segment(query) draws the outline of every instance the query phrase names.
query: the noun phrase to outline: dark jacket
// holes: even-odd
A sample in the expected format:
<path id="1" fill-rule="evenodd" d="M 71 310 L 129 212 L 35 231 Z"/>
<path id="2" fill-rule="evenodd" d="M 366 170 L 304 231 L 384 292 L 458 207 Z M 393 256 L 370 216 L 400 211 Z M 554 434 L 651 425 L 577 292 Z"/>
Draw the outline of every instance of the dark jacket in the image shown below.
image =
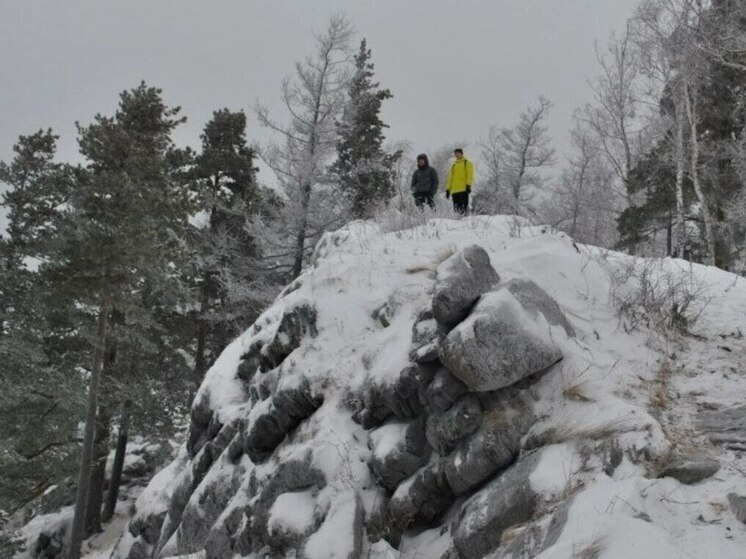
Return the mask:
<path id="1" fill-rule="evenodd" d="M 424 159 L 425 165 L 416 169 L 413 175 L 411 185 L 411 190 L 413 194 L 427 194 L 434 195 L 437 193 L 438 185 L 438 176 L 436 170 L 429 166 L 429 162 L 427 156 L 424 154 L 420 154 L 417 159 Z"/>

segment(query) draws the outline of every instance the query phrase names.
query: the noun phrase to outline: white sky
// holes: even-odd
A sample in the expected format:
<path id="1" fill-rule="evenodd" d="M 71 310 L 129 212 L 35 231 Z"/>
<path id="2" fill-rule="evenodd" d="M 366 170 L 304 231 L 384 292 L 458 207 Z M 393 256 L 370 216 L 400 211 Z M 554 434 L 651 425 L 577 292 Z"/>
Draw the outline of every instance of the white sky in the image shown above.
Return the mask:
<path id="1" fill-rule="evenodd" d="M 8 159 L 17 136 L 50 126 L 61 136 L 60 155 L 65 159 L 76 159 L 75 120 L 88 124 L 96 112 L 113 113 L 121 90 L 136 86 L 142 80 L 163 89 L 167 104 L 182 106 L 189 122 L 178 130 L 177 142 L 197 147 L 199 133 L 215 108 L 245 109 L 250 117 L 248 135 L 251 141 L 266 139 L 266 132 L 258 128 L 250 109 L 258 98 L 278 115 L 280 82 L 312 46 L 312 30 L 321 30 L 331 13 L 347 13 L 372 48 L 378 79 L 395 94 L 384 107 L 384 118 L 390 125 L 389 140 L 411 140 L 416 154 L 456 141 L 464 141 L 468 151 L 494 122 L 502 127 L 513 124 L 522 108 L 544 93 L 555 105 L 548 123 L 559 152 L 566 147 L 573 109 L 590 98 L 586 80 L 595 75 L 594 40 L 605 41 L 613 29 L 621 29 L 639 0 L 221 0 L 122 0 L 115 2 L 96 0 L 3 0 L 0 4 L 0 66 L 3 78 L 0 90 L 0 159 Z"/>

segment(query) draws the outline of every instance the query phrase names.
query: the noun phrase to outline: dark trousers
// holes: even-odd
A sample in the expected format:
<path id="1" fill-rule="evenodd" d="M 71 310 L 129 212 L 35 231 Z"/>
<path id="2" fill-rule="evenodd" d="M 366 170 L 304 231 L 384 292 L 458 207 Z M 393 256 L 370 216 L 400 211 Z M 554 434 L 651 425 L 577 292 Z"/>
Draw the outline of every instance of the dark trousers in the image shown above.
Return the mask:
<path id="1" fill-rule="evenodd" d="M 435 207 L 433 195 L 429 193 L 421 193 L 413 193 L 415 203 L 417 207 L 423 207 L 426 202 L 431 209 Z"/>
<path id="2" fill-rule="evenodd" d="M 451 196 L 453 202 L 454 210 L 458 213 L 466 215 L 468 213 L 469 199 L 469 192 L 462 192 L 453 194 Z"/>

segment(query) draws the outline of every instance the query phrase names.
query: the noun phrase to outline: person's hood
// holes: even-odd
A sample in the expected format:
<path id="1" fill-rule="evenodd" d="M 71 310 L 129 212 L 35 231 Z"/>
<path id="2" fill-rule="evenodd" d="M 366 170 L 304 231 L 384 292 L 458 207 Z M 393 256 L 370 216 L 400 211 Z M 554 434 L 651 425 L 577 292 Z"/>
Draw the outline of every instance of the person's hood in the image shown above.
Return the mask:
<path id="1" fill-rule="evenodd" d="M 425 167 L 428 167 L 429 165 L 429 160 L 427 155 L 423 153 L 424 154 L 419 154 L 416 159 L 418 162 L 421 158 L 422 159 L 425 161 Z"/>

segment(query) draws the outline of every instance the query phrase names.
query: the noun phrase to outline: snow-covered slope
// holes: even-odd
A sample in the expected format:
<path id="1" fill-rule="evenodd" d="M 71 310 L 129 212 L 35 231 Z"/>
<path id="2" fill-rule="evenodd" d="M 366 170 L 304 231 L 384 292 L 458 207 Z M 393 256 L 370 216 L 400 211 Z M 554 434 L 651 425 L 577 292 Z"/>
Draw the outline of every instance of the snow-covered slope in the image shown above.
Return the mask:
<path id="1" fill-rule="evenodd" d="M 738 410 L 746 384 L 743 365 L 746 360 L 746 282 L 726 272 L 671 260 L 655 263 L 654 277 L 677 278 L 698 292 L 690 308 L 700 315 L 692 334 L 671 339 L 618 315 L 611 297 L 629 300 L 639 286 L 634 274 L 621 286 L 609 278 L 634 269 L 630 257 L 581 246 L 545 228 L 519 226 L 512 218 L 475 216 L 461 220 L 434 220 L 416 228 L 385 232 L 374 223 L 355 223 L 322 239 L 310 267 L 250 329 L 229 345 L 209 372 L 194 402 L 189 440 L 177 458 L 139 497 L 135 516 L 111 555 L 115 558 L 163 557 L 195 553 L 205 557 L 460 557 L 623 558 L 746 557 L 746 527 L 735 517 L 727 494 L 746 494 L 740 450 L 746 449 L 746 413 Z M 475 245 L 484 249 L 501 280 L 472 288 L 491 292 L 451 324 L 432 310 L 439 289 L 459 289 L 468 283 L 451 266 Z M 543 357 L 553 361 L 557 351 L 563 360 L 537 372 Z M 470 377 L 500 370 L 500 380 Z M 675 469 L 682 456 L 690 461 Z"/>

